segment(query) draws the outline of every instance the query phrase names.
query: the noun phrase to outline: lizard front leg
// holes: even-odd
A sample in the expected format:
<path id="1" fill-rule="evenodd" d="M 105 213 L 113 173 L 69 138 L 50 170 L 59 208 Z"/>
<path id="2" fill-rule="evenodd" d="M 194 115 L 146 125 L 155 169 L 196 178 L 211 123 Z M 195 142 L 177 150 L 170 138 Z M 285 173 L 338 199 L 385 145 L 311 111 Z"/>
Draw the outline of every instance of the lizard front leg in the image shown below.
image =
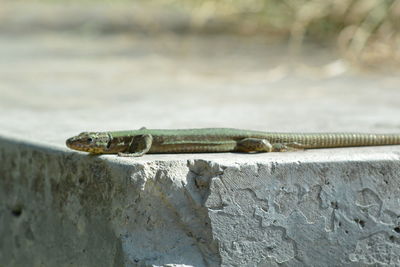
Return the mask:
<path id="1" fill-rule="evenodd" d="M 150 149 L 152 145 L 153 138 L 152 135 L 148 134 L 145 134 L 133 137 L 131 142 L 126 152 L 122 152 L 118 153 L 119 156 L 128 157 L 138 157 L 142 156 L 147 153 Z"/>

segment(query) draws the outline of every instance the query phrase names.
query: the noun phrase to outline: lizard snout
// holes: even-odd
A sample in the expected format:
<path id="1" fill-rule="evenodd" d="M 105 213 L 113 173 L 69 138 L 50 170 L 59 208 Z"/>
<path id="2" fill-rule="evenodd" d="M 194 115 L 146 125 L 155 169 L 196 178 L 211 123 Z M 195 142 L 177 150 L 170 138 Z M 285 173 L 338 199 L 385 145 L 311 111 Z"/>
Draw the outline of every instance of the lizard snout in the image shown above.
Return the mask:
<path id="1" fill-rule="evenodd" d="M 93 153 L 103 153 L 107 148 L 110 138 L 108 134 L 107 133 L 95 132 L 84 132 L 78 135 L 67 139 L 66 142 L 67 147 L 68 147 L 75 150 Z"/>
<path id="2" fill-rule="evenodd" d="M 66 146 L 72 149 L 79 150 L 83 150 L 82 147 L 81 143 L 77 137 L 71 137 L 66 140 Z"/>

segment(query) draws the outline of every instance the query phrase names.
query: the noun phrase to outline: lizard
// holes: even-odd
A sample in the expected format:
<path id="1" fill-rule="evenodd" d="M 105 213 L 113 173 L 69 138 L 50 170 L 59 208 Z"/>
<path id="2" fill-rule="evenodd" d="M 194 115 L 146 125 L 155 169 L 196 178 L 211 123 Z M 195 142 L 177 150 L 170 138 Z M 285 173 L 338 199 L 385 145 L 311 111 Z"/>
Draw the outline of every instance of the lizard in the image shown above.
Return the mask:
<path id="1" fill-rule="evenodd" d="M 278 152 L 305 149 L 385 145 L 396 145 L 400 144 L 400 134 L 345 133 L 281 133 L 225 128 L 179 129 L 147 129 L 143 127 L 139 130 L 123 131 L 97 132 L 83 132 L 66 140 L 66 144 L 69 148 L 80 151 L 88 152 L 92 154 L 117 154 L 121 156 L 137 157 L 142 156 L 147 153 L 200 153 L 223 152 L 242 152 L 246 153 L 267 152 Z"/>

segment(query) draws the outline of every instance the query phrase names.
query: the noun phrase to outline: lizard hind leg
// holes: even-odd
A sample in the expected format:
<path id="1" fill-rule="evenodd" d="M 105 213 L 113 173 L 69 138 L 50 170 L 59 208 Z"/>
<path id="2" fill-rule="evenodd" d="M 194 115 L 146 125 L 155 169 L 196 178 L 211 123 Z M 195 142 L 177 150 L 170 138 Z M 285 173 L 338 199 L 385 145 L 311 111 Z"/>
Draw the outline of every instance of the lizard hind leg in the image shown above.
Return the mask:
<path id="1" fill-rule="evenodd" d="M 118 153 L 119 156 L 126 157 L 138 157 L 142 156 L 147 153 L 150 149 L 152 145 L 153 138 L 152 135 L 148 134 L 145 134 L 133 137 L 131 142 L 126 152 L 122 152 Z"/>
<path id="2" fill-rule="evenodd" d="M 273 147 L 268 140 L 264 139 L 254 138 L 245 138 L 239 141 L 238 140 L 236 147 L 236 151 L 241 152 L 245 152 L 249 153 L 256 152 L 271 152 L 273 151 Z"/>

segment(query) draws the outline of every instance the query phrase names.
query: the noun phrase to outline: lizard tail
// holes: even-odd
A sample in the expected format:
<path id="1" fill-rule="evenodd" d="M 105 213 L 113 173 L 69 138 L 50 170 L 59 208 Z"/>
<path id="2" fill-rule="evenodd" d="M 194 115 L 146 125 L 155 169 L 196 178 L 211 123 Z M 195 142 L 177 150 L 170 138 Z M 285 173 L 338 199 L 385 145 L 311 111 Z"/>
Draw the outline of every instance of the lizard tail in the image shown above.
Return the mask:
<path id="1" fill-rule="evenodd" d="M 306 133 L 292 134 L 286 133 L 288 134 L 276 134 L 276 136 L 271 136 L 274 141 L 272 142 L 281 143 L 296 143 L 300 146 L 304 148 L 319 148 L 342 147 L 367 146 L 390 145 L 396 145 L 400 144 L 400 134 L 380 134 L 358 133 Z"/>

